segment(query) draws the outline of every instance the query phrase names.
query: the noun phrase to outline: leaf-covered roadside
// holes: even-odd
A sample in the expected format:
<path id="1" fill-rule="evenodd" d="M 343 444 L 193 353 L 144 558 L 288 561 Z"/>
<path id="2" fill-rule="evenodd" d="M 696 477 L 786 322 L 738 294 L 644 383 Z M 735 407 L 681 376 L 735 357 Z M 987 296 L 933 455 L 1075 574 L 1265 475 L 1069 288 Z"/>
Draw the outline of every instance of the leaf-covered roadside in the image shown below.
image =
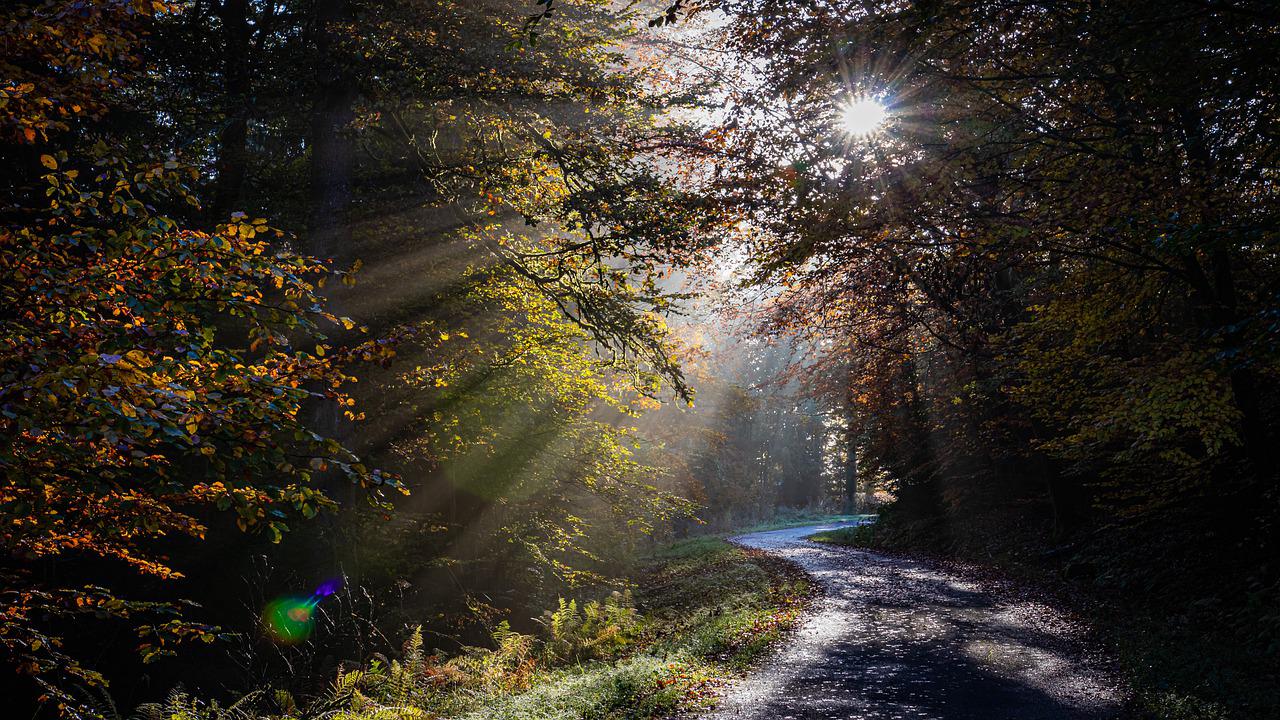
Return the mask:
<path id="1" fill-rule="evenodd" d="M 412 633 L 399 660 L 375 658 L 362 667 L 341 672 L 325 695 L 304 703 L 283 689 L 262 689 L 237 702 L 234 714 L 247 720 L 284 720 L 321 714 L 345 720 L 384 718 L 478 718 L 514 720 L 559 717 L 638 720 L 711 707 L 728 680 L 745 669 L 796 624 L 814 588 L 797 567 L 759 551 L 741 548 L 714 537 L 703 537 L 663 547 L 637 567 L 636 591 L 616 592 L 603 599 L 582 603 L 567 599 L 538 619 L 542 629 L 532 634 L 515 633 L 505 621 L 492 632 L 492 647 L 473 647 L 448 658 L 426 653 L 421 630 Z M 176 690 L 165 703 L 139 707 L 139 716 L 175 720 L 216 720 L 229 711 Z"/>
<path id="2" fill-rule="evenodd" d="M 823 531 L 806 538 L 811 541 L 928 558 L 982 577 L 997 578 L 1037 594 L 1048 594 L 1069 607 L 1096 630 L 1100 639 L 1113 646 L 1126 680 L 1134 690 L 1130 710 L 1133 717 L 1178 720 L 1221 720 L 1242 712 L 1266 712 L 1277 705 L 1277 685 L 1254 680 L 1273 672 L 1260 639 L 1277 617 L 1262 592 L 1234 612 L 1224 613 L 1222 603 L 1203 600 L 1191 604 L 1185 600 L 1198 591 L 1196 573 L 1163 557 L 1149 555 L 1149 562 L 1137 573 L 1120 573 L 1108 564 L 1138 566 L 1123 555 L 1127 552 L 1113 544 L 1104 551 L 1076 551 L 1064 559 L 1044 547 L 1034 551 L 1004 547 L 987 556 L 959 555 L 954 549 L 929 545 L 921 525 L 888 511 L 882 523 Z M 1138 607 L 1124 594 L 1125 584 L 1178 588 L 1158 601 Z M 1213 542 L 1201 535 L 1201 545 Z M 1140 546 L 1149 553 L 1150 542 Z M 1184 527 L 1195 526 L 1189 517 Z"/>

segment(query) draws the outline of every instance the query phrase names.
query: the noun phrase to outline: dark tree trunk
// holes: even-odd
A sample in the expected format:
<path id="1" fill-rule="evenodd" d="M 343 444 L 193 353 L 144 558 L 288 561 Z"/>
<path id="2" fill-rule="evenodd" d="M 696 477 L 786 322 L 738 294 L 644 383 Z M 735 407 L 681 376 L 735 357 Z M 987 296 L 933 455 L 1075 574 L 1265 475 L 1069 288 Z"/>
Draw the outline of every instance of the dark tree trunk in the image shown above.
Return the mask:
<path id="1" fill-rule="evenodd" d="M 315 90 L 308 140 L 310 155 L 307 237 L 304 250 L 307 254 L 322 259 L 333 259 L 339 268 L 353 259 L 347 214 L 351 203 L 351 179 L 354 161 L 353 141 L 348 131 L 354 117 L 355 83 L 340 46 L 342 25 L 350 20 L 349 0 L 316 0 L 313 9 L 313 24 L 315 56 Z M 351 425 L 343 420 L 340 408 L 333 402 L 317 401 L 311 409 L 312 427 L 318 433 L 344 441 L 351 433 Z M 343 316 L 342 284 L 328 283 L 325 292 L 328 310 Z M 331 341 L 341 341 L 340 331 L 329 328 Z M 353 501 L 358 490 L 350 486 L 348 501 Z"/>
<path id="2" fill-rule="evenodd" d="M 1275 452 L 1262 409 L 1260 394 L 1262 390 L 1252 369 L 1240 361 L 1234 361 L 1229 378 L 1236 406 L 1241 415 L 1242 439 L 1245 451 L 1261 480 L 1268 481 L 1275 477 L 1276 465 Z M 1222 248 L 1213 253 L 1214 287 L 1216 292 L 1215 315 L 1214 320 L 1223 336 L 1224 347 L 1229 351 L 1235 351 L 1244 340 L 1237 325 L 1241 320 L 1230 253 Z"/>
<path id="3" fill-rule="evenodd" d="M 347 0 L 316 0 L 315 11 L 317 72 L 316 83 L 317 90 L 310 129 L 310 212 L 308 252 L 322 258 L 349 256 L 351 251 L 346 230 L 346 214 L 351 200 L 351 179 L 354 151 L 347 129 L 354 117 L 353 105 L 356 98 L 355 85 L 338 50 L 339 24 L 348 19 L 349 9 Z"/>
<path id="4" fill-rule="evenodd" d="M 224 123 L 219 133 L 219 150 L 213 199 L 209 210 L 212 221 L 219 222 L 225 220 L 230 213 L 242 209 L 243 189 L 246 173 L 248 129 L 251 99 L 249 0 L 223 0 L 218 10 L 223 30 L 223 57 Z"/>
<path id="5" fill-rule="evenodd" d="M 1054 531 L 1057 536 L 1066 536 L 1079 527 L 1088 509 L 1090 501 L 1086 489 L 1079 478 L 1063 474 L 1054 462 L 1043 456 L 1036 456 L 1029 459 L 1025 472 L 1044 479 L 1052 510 Z"/>
<path id="6" fill-rule="evenodd" d="M 846 427 L 845 434 L 847 455 L 845 469 L 843 514 L 853 514 L 859 511 L 857 497 L 859 485 L 858 480 L 857 438 L 859 433 L 855 416 L 854 389 L 853 376 L 852 369 L 849 374 L 846 391 Z"/>
<path id="7" fill-rule="evenodd" d="M 936 518 L 942 514 L 942 501 L 938 485 L 939 460 L 935 455 L 925 407 L 921 397 L 919 377 L 914 356 L 903 346 L 896 370 L 897 374 L 896 382 L 901 399 L 886 420 L 894 429 L 892 443 L 896 446 L 894 451 L 896 468 L 891 468 L 899 481 L 896 505 L 921 518 Z"/>

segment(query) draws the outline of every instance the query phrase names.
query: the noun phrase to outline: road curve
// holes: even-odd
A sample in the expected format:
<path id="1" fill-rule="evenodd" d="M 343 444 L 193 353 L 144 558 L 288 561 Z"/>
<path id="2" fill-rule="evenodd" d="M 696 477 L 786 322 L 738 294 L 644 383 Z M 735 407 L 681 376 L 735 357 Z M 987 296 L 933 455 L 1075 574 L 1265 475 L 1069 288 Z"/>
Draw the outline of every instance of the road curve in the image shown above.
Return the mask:
<path id="1" fill-rule="evenodd" d="M 727 692 L 718 708 L 706 720 L 868 719 L 875 720 L 1064 720 L 1111 718 L 1118 714 L 1124 696 L 1106 659 L 1087 645 L 1082 629 L 1050 606 L 1003 592 L 994 584 L 977 582 L 916 562 L 838 546 L 823 545 L 803 539 L 828 525 L 756 533 L 733 538 L 736 543 L 768 551 L 796 563 L 816 579 L 823 593 L 797 631 L 775 655 Z"/>

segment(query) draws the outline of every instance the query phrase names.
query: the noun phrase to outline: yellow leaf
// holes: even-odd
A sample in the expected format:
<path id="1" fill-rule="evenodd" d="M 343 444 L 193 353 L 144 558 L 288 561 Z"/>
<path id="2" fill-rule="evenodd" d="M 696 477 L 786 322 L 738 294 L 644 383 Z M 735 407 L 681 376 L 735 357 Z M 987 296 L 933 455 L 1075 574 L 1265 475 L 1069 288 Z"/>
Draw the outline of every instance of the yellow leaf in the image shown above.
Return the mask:
<path id="1" fill-rule="evenodd" d="M 151 363 L 145 354 L 139 350 L 135 349 L 125 353 L 124 357 L 136 365 L 142 367 L 150 367 Z"/>
<path id="2" fill-rule="evenodd" d="M 50 154 L 41 154 L 40 161 L 43 166 L 49 169 L 56 169 L 58 165 L 56 160 Z"/>

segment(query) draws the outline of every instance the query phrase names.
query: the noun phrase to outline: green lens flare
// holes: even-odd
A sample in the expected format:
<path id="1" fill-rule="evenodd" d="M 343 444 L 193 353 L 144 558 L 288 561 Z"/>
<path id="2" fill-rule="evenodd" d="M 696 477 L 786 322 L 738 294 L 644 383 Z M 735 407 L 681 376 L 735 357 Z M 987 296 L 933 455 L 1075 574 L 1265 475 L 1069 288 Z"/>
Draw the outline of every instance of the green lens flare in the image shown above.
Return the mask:
<path id="1" fill-rule="evenodd" d="M 311 635 L 314 625 L 314 610 L 317 598 L 286 597 L 271 601 L 263 610 L 263 622 L 267 631 L 276 642 L 288 645 L 296 644 L 304 641 Z"/>

